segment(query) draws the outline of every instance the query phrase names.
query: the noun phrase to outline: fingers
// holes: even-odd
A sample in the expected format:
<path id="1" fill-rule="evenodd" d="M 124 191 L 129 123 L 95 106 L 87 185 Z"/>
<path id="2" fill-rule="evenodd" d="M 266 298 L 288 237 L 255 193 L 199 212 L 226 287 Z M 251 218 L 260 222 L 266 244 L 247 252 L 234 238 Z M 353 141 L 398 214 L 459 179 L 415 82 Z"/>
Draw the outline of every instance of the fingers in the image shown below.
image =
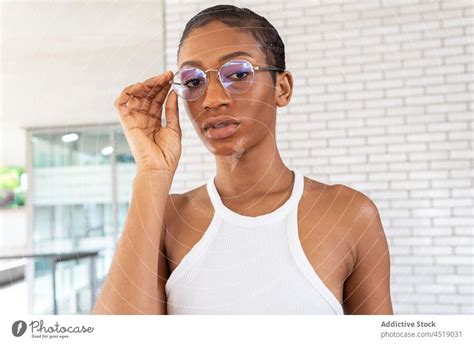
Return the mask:
<path id="1" fill-rule="evenodd" d="M 172 71 L 168 71 L 160 75 L 148 79 L 143 82 L 136 83 L 124 88 L 114 104 L 119 109 L 121 120 L 127 128 L 138 127 L 145 130 L 147 134 L 152 130 L 161 128 L 161 116 L 163 105 L 171 85 L 169 81 L 174 77 Z M 178 132 L 180 132 L 178 114 L 177 96 L 173 91 L 167 99 L 172 99 L 172 102 L 167 102 L 169 109 L 167 113 L 167 122 Z"/>
<path id="2" fill-rule="evenodd" d="M 122 105 L 126 105 L 131 111 L 135 111 L 143 113 L 147 113 L 153 99 L 160 91 L 164 86 L 165 88 L 169 85 L 169 81 L 173 74 L 171 70 L 167 72 L 149 79 L 143 82 L 139 82 L 131 85 L 122 90 L 122 92 L 114 103 L 115 107 L 120 107 Z"/>
<path id="3" fill-rule="evenodd" d="M 152 116 L 161 116 L 161 113 L 164 102 L 167 94 L 171 85 L 168 84 L 168 85 L 160 89 L 160 90 L 156 95 L 152 101 L 149 110 L 149 114 Z"/>
<path id="4" fill-rule="evenodd" d="M 133 85 L 131 85 L 123 89 L 118 98 L 115 100 L 114 105 L 117 107 L 119 107 L 126 104 L 130 98 L 130 90 Z"/>
<path id="5" fill-rule="evenodd" d="M 150 78 L 144 81 L 143 84 L 154 87 L 153 86 L 157 83 L 157 81 L 161 78 L 165 76 L 169 81 L 170 76 L 174 75 L 173 74 L 172 71 L 169 70 L 164 73 L 160 75 Z"/>
<path id="6" fill-rule="evenodd" d="M 166 119 L 167 124 L 166 125 L 167 129 L 169 127 L 181 135 L 181 130 L 179 120 L 179 119 L 178 97 L 174 90 L 171 90 L 166 101 L 165 107 Z"/>
<path id="7" fill-rule="evenodd" d="M 161 116 L 164 100 L 169 89 L 168 85 L 159 89 L 159 91 L 152 100 L 146 115 L 149 120 L 150 126 L 146 127 L 151 128 L 152 132 L 156 129 L 161 128 Z"/>
<path id="8" fill-rule="evenodd" d="M 161 93 L 164 88 L 167 93 L 170 85 L 168 81 L 173 77 L 173 74 L 170 70 L 165 73 L 160 75 L 161 76 L 151 78 L 147 80 L 143 83 L 145 88 L 150 90 L 144 98 L 140 108 L 140 112 L 144 113 L 148 113 L 153 102 L 157 94 Z"/>

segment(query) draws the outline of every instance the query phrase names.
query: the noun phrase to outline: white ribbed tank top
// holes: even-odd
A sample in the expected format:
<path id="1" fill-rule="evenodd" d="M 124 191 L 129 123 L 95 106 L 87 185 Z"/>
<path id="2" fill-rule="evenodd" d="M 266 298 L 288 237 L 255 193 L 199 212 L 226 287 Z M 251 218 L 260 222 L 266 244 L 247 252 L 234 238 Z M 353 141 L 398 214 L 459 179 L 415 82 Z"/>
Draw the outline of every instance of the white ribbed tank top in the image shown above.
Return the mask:
<path id="1" fill-rule="evenodd" d="M 169 278 L 165 287 L 167 298 L 167 314 L 314 314 L 343 315 L 343 309 L 336 297 L 325 285 L 314 270 L 304 252 L 298 234 L 297 209 L 303 192 L 304 176 L 300 170 L 294 169 L 294 182 L 292 192 L 289 198 L 282 206 L 270 213 L 254 217 L 241 215 L 226 207 L 222 202 L 214 183 L 215 173 L 207 182 L 207 190 L 214 209 L 214 216 L 209 226 L 201 238 L 182 259 Z"/>

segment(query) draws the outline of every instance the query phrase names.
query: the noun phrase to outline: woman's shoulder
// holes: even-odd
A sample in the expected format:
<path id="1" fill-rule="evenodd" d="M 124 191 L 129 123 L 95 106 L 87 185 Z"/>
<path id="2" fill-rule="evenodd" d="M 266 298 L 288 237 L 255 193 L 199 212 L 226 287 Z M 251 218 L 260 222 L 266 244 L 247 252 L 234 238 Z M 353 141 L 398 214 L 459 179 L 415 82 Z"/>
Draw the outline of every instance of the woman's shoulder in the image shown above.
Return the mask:
<path id="1" fill-rule="evenodd" d="M 196 204 L 201 204 L 206 202 L 206 195 L 205 184 L 197 187 L 193 189 L 186 191 L 182 193 L 171 193 L 168 195 L 167 202 L 165 210 L 164 221 L 168 226 L 174 223 L 184 216 L 189 216 L 191 211 L 196 207 Z"/>
<path id="2" fill-rule="evenodd" d="M 337 197 L 337 204 L 347 204 L 349 201 L 351 205 L 358 206 L 364 205 L 365 206 L 373 202 L 368 195 L 361 191 L 347 185 L 338 183 L 336 184 L 328 184 L 309 177 L 305 175 L 304 191 L 311 194 L 315 197 L 320 197 L 324 196 L 333 197 Z"/>
<path id="3" fill-rule="evenodd" d="M 309 204 L 319 204 L 326 209 L 328 215 L 333 215 L 339 222 L 349 226 L 364 218 L 369 218 L 374 216 L 378 212 L 375 202 L 366 194 L 362 191 L 350 186 L 343 184 L 327 184 L 305 176 L 304 193 Z"/>
<path id="4" fill-rule="evenodd" d="M 383 230 L 382 226 L 380 226 L 380 216 L 375 202 L 367 195 L 362 191 L 350 186 L 342 184 L 326 184 L 308 178 L 308 182 L 305 182 L 305 187 L 306 199 L 303 203 L 304 209 L 310 215 L 309 218 L 313 218 L 320 219 L 328 228 L 337 229 L 333 233 L 344 239 L 355 250 L 356 246 L 360 246 L 372 241 L 372 238 L 379 237 Z"/>

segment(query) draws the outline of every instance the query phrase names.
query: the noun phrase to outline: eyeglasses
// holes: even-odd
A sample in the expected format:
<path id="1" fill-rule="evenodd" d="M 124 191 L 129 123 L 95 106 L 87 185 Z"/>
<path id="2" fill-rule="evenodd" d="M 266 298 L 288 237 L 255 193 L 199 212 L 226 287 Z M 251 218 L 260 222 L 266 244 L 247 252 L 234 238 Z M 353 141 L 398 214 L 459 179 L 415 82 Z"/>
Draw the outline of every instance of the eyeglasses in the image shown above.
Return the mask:
<path id="1" fill-rule="evenodd" d="M 249 61 L 243 60 L 231 60 L 222 65 L 218 70 L 214 69 L 209 69 L 205 71 L 195 67 L 189 67 L 180 69 L 169 82 L 177 94 L 185 100 L 190 101 L 195 100 L 202 96 L 207 88 L 209 82 L 206 74 L 210 71 L 214 71 L 218 72 L 219 81 L 224 88 L 231 93 L 241 94 L 247 91 L 253 83 L 255 71 L 276 71 L 283 72 L 284 70 L 276 67 L 268 66 L 262 66 L 254 67 Z"/>

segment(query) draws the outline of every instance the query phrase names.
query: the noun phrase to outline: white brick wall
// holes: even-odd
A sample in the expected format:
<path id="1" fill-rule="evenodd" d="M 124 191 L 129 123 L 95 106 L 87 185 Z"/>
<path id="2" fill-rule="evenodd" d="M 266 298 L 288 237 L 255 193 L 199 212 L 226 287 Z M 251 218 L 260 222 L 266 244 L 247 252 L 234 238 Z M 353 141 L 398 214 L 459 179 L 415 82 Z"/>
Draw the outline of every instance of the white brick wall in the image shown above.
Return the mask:
<path id="1" fill-rule="evenodd" d="M 226 1 L 238 6 L 247 7 L 266 17 L 279 31 L 285 43 L 287 54 L 287 67 L 295 77 L 294 98 L 289 106 L 278 110 L 277 137 L 282 156 L 289 166 L 302 169 L 307 175 L 327 183 L 348 185 L 367 194 L 378 206 L 389 242 L 392 261 L 392 295 L 396 314 L 473 314 L 473 197 L 473 139 L 472 92 L 474 88 L 472 54 L 472 1 L 379 0 L 355 1 L 328 0 L 324 1 L 277 2 L 263 1 Z M 202 145 L 181 106 L 184 141 L 183 154 L 173 188 L 177 192 L 196 187 L 205 181 L 214 169 L 213 157 Z M 221 1 L 167 1 L 165 5 L 166 67 L 176 70 L 176 55 L 178 42 L 186 22 L 198 11 Z"/>

